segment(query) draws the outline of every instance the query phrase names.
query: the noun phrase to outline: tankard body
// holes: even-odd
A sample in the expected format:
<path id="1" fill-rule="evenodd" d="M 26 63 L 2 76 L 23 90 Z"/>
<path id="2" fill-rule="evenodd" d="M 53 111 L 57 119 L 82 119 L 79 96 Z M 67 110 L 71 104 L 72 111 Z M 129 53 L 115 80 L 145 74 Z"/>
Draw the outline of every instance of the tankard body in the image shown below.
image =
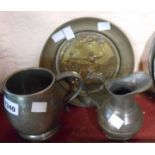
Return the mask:
<path id="1" fill-rule="evenodd" d="M 67 77 L 72 77 L 78 78 L 81 80 L 79 75 L 74 72 L 65 72 L 57 76 L 49 70 L 41 68 L 33 68 L 29 69 L 26 69 L 15 73 L 9 77 L 6 81 L 4 88 L 4 106 L 6 110 L 11 123 L 21 136 L 27 139 L 32 140 L 38 140 L 38 141 L 47 139 L 53 135 L 57 130 L 60 124 L 60 119 L 64 104 L 64 98 L 65 94 L 60 85 L 58 80 Z M 82 84 L 72 97 L 73 98 L 77 96 L 80 91 Z"/>

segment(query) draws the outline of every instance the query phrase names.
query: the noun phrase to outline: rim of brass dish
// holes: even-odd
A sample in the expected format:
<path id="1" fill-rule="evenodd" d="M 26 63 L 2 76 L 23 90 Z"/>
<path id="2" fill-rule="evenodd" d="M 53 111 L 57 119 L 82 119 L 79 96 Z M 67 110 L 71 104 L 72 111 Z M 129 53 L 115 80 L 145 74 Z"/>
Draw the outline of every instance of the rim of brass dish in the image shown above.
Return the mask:
<path id="1" fill-rule="evenodd" d="M 75 34 L 75 38 L 76 38 L 76 34 L 78 34 L 82 32 L 89 32 L 96 33 L 102 36 L 107 40 L 109 41 L 111 46 L 112 46 L 114 52 L 118 55 L 116 59 L 118 64 L 117 63 L 116 69 L 117 73 L 115 73 L 113 77 L 109 78 L 112 79 L 126 75 L 132 72 L 134 68 L 134 55 L 132 47 L 127 37 L 126 36 L 120 29 L 110 22 L 110 30 L 100 31 L 98 31 L 97 24 L 99 22 L 109 22 L 102 19 L 89 17 L 82 17 L 84 18 L 79 18 L 72 20 L 69 21 L 60 26 L 55 30 L 52 33 L 49 37 L 44 46 L 42 52 L 40 59 L 40 67 L 42 67 L 50 69 L 55 73 L 59 73 L 60 69 L 58 71 L 58 65 L 55 61 L 59 60 L 57 55 L 62 52 L 61 51 L 61 50 L 64 45 L 65 44 L 69 44 L 74 38 L 70 40 L 63 39 L 55 43 L 52 39 L 51 36 L 57 32 L 61 31 L 64 28 L 70 26 Z M 68 84 L 65 82 L 61 82 L 62 85 L 66 87 Z M 86 95 L 86 94 L 83 90 L 80 95 Z M 92 93 L 94 93 L 93 90 Z"/>

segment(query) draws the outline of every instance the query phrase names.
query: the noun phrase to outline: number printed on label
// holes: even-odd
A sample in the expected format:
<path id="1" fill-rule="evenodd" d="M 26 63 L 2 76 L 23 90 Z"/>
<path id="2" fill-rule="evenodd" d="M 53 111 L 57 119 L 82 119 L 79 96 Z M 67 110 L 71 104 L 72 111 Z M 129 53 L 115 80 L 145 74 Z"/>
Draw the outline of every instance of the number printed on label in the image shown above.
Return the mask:
<path id="1" fill-rule="evenodd" d="M 18 116 L 18 104 L 15 103 L 11 101 L 5 97 L 4 98 L 4 106 L 7 111 L 12 114 Z"/>

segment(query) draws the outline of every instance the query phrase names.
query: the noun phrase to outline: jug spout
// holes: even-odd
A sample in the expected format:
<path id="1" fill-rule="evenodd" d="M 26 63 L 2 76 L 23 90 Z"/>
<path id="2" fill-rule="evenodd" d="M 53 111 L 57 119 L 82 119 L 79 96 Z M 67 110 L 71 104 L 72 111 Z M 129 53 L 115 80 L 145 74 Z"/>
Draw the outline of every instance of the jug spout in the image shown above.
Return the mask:
<path id="1" fill-rule="evenodd" d="M 106 87 L 109 93 L 114 96 L 118 96 L 120 97 L 132 95 L 138 93 L 140 93 L 148 89 L 152 86 L 152 81 L 151 77 L 147 74 L 143 72 L 139 71 L 140 72 L 136 72 L 129 75 L 115 80 L 111 80 L 110 82 L 106 84 Z"/>

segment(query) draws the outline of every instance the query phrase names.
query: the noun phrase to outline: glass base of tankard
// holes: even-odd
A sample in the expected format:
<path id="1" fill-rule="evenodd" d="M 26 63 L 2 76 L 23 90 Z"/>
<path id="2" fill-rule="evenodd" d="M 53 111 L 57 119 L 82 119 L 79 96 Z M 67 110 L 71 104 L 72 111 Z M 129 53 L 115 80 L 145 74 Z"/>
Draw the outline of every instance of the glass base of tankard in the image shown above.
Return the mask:
<path id="1" fill-rule="evenodd" d="M 19 133 L 19 135 L 23 138 L 27 140 L 34 141 L 43 141 L 47 140 L 53 136 L 58 130 L 60 126 L 57 126 L 57 127 L 48 131 L 44 133 L 38 134 L 30 135 L 23 133 Z"/>

